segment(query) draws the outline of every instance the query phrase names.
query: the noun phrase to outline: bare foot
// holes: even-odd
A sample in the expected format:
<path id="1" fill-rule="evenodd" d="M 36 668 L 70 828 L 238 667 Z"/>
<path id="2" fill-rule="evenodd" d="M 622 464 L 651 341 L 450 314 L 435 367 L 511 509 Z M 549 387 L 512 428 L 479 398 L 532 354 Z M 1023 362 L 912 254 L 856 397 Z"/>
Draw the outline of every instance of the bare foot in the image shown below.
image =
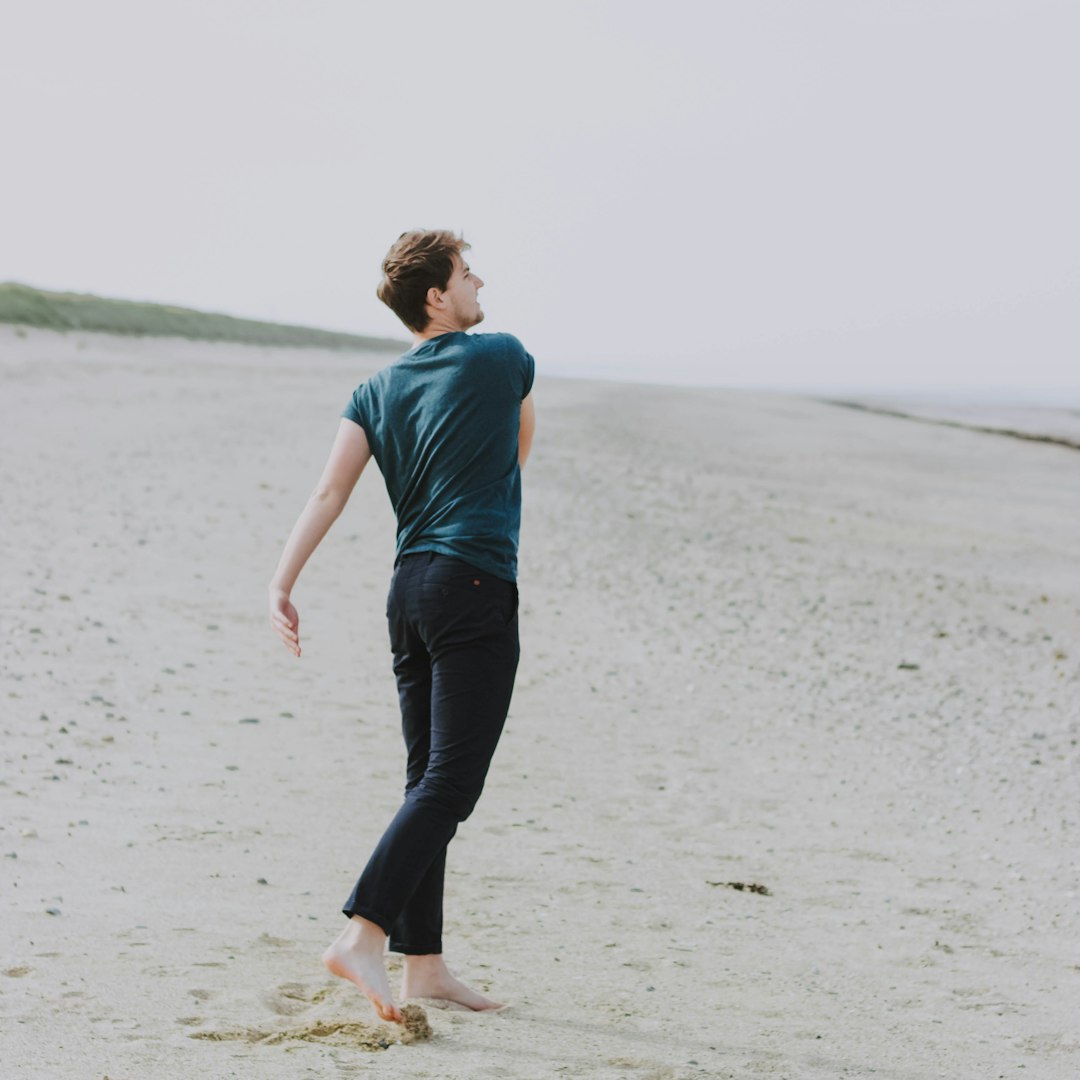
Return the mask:
<path id="1" fill-rule="evenodd" d="M 459 980 L 449 971 L 440 953 L 421 956 L 406 955 L 404 959 L 404 972 L 402 984 L 402 999 L 425 998 L 452 1002 L 474 1011 L 489 1011 L 504 1008 L 503 1004 L 488 998 Z"/>
<path id="2" fill-rule="evenodd" d="M 387 935 L 375 924 L 354 914 L 344 932 L 323 952 L 323 963 L 331 973 L 354 983 L 370 1001 L 381 1019 L 404 1024 L 404 1019 L 392 996 L 383 958 Z"/>

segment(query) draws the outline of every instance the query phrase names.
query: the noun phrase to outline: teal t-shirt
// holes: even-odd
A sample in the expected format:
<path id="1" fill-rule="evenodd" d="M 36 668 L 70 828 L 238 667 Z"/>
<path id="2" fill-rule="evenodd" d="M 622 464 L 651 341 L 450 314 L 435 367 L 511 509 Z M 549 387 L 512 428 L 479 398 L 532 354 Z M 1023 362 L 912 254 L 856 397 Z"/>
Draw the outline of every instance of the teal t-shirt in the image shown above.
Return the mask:
<path id="1" fill-rule="evenodd" d="M 520 404 L 532 388 L 535 362 L 513 335 L 452 332 L 423 342 L 359 386 L 341 415 L 363 427 L 382 474 L 397 518 L 397 556 L 428 550 L 456 557 L 505 580 L 516 581 L 521 499 L 518 447 Z"/>

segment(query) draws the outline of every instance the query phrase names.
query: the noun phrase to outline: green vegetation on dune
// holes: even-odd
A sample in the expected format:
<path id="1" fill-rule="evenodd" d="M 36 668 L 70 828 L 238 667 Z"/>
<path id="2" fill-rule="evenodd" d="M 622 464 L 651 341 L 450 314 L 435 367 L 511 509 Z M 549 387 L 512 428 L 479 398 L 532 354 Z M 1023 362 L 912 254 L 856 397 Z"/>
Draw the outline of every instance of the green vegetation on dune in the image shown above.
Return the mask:
<path id="1" fill-rule="evenodd" d="M 197 340 L 224 341 L 275 346 L 316 347 L 347 350 L 400 351 L 407 346 L 401 341 L 240 318 L 168 305 L 101 298 L 93 295 L 50 292 L 15 283 L 2 283 L 0 287 L 0 322 L 64 331 L 78 330 L 137 336 L 178 337 Z"/>

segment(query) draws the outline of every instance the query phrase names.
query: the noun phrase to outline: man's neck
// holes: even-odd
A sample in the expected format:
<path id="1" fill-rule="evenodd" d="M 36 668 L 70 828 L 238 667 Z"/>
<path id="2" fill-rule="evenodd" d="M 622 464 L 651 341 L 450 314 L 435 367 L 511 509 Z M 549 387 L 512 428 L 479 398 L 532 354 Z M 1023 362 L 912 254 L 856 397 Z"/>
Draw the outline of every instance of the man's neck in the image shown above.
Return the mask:
<path id="1" fill-rule="evenodd" d="M 464 327 L 449 319 L 433 318 L 426 328 L 422 331 L 413 331 L 414 346 L 443 335 L 456 332 L 464 332 L 470 327 Z"/>

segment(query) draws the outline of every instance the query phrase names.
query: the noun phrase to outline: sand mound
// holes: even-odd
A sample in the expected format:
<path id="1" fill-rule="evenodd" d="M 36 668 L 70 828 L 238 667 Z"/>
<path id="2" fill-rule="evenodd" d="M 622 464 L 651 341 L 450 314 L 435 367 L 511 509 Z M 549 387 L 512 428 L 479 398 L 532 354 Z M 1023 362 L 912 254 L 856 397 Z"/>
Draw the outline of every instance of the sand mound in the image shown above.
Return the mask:
<path id="1" fill-rule="evenodd" d="M 190 1038 L 215 1042 L 238 1041 L 252 1044 L 275 1045 L 291 1041 L 310 1042 L 373 1051 L 385 1050 L 395 1043 L 406 1044 L 431 1038 L 433 1032 L 423 1009 L 415 1005 L 405 1005 L 402 1010 L 405 1020 L 404 1028 L 395 1025 L 373 1024 L 353 1019 L 317 1019 L 295 1027 L 279 1030 L 256 1027 L 243 1027 L 192 1032 Z"/>

